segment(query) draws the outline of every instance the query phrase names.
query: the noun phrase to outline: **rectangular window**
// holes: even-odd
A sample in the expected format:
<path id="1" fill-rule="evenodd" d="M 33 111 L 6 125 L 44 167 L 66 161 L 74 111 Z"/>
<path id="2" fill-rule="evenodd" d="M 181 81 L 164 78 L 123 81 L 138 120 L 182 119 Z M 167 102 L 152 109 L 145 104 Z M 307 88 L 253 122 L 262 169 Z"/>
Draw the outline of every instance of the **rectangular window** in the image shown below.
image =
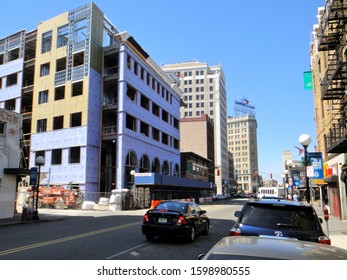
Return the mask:
<path id="1" fill-rule="evenodd" d="M 80 163 L 80 158 L 81 148 L 79 147 L 71 147 L 69 150 L 69 163 Z"/>
<path id="2" fill-rule="evenodd" d="M 157 140 L 155 141 L 160 141 L 159 132 L 159 130 L 153 127 L 152 128 L 152 139 Z"/>
<path id="3" fill-rule="evenodd" d="M 54 165 L 61 164 L 62 162 L 62 149 L 53 149 L 52 152 L 51 164 Z"/>
<path id="4" fill-rule="evenodd" d="M 41 120 L 37 120 L 37 131 L 38 133 L 43 132 L 45 132 L 47 129 L 47 119 L 39 119 Z"/>
<path id="5" fill-rule="evenodd" d="M 131 56 L 127 55 L 127 68 L 130 69 L 131 69 Z"/>
<path id="6" fill-rule="evenodd" d="M 162 132 L 162 143 L 168 145 L 169 141 L 168 143 L 168 135 L 166 133 Z"/>
<path id="7" fill-rule="evenodd" d="M 66 70 L 66 57 L 58 59 L 56 61 L 56 72 L 57 72 L 61 71 Z"/>
<path id="8" fill-rule="evenodd" d="M 81 52 L 75 53 L 73 56 L 73 67 L 79 66 L 84 64 L 84 53 L 83 51 Z"/>
<path id="9" fill-rule="evenodd" d="M 138 64 L 136 61 L 134 64 L 134 74 L 137 75 L 138 75 Z"/>
<path id="10" fill-rule="evenodd" d="M 160 116 L 160 108 L 156 103 L 152 103 L 152 113 L 158 117 Z"/>
<path id="11" fill-rule="evenodd" d="M 87 21 L 86 19 L 82 19 L 80 20 L 75 22 L 74 35 L 74 40 L 75 42 L 79 42 L 84 40 L 86 39 L 87 31 Z"/>
<path id="12" fill-rule="evenodd" d="M 52 43 L 52 31 L 49 31 L 42 34 L 42 39 L 41 52 L 42 54 L 47 52 L 51 51 Z"/>
<path id="13" fill-rule="evenodd" d="M 35 159 L 40 156 L 43 156 L 41 157 L 45 158 L 45 151 L 36 151 L 35 154 Z"/>
<path id="14" fill-rule="evenodd" d="M 46 91 L 40 91 L 39 94 L 39 104 L 47 103 L 48 101 L 48 90 L 44 90 Z"/>
<path id="15" fill-rule="evenodd" d="M 40 67 L 40 76 L 43 77 L 41 76 L 45 76 L 49 75 L 50 65 L 49 63 L 44 63 L 46 64 L 42 64 Z"/>
<path id="16" fill-rule="evenodd" d="M 144 134 L 145 136 L 149 137 L 149 125 L 146 123 L 141 121 L 140 128 L 140 133 Z"/>
<path id="17" fill-rule="evenodd" d="M 60 86 L 62 87 L 56 87 L 55 90 L 55 96 L 54 100 L 60 100 L 65 98 L 65 86 Z"/>
<path id="18" fill-rule="evenodd" d="M 11 111 L 14 110 L 15 110 L 16 104 L 16 100 L 14 99 L 10 99 L 5 101 L 5 104 L 4 108 Z"/>
<path id="19" fill-rule="evenodd" d="M 148 98 L 141 94 L 141 107 L 146 108 L 144 109 L 149 110 L 150 108 L 150 103 Z"/>
<path id="20" fill-rule="evenodd" d="M 69 27 L 68 23 L 67 25 L 62 26 L 58 28 L 57 37 L 57 48 L 59 48 L 67 45 L 68 41 Z"/>
<path id="21" fill-rule="evenodd" d="M 137 92 L 135 88 L 128 84 L 127 85 L 127 97 L 131 99 L 132 101 L 136 101 L 136 94 Z"/>
<path id="22" fill-rule="evenodd" d="M 61 116 L 57 116 L 53 118 L 53 130 L 62 129 L 63 127 L 64 117 L 62 114 Z"/>
<path id="23" fill-rule="evenodd" d="M 13 74 L 8 75 L 6 81 L 6 87 L 12 86 L 17 84 L 18 82 L 18 78 L 16 77 L 18 77 L 17 73 L 13 73 Z"/>
<path id="24" fill-rule="evenodd" d="M 79 81 L 81 82 L 76 82 L 72 84 L 72 96 L 76 96 L 84 94 L 83 93 L 83 81 Z"/>
<path id="25" fill-rule="evenodd" d="M 168 120 L 169 116 L 168 112 L 162 109 L 162 120 L 166 122 L 170 121 L 169 120 L 169 118 Z"/>
<path id="26" fill-rule="evenodd" d="M 70 127 L 74 127 L 81 126 L 82 124 L 82 112 L 78 112 L 76 113 L 72 113 L 70 116 Z"/>
<path id="27" fill-rule="evenodd" d="M 0 135 L 5 135 L 6 127 L 6 123 L 0 121 Z"/>
<path id="28" fill-rule="evenodd" d="M 126 116 L 126 128 L 134 131 L 137 131 L 136 120 L 137 119 L 132 116 L 128 114 Z"/>

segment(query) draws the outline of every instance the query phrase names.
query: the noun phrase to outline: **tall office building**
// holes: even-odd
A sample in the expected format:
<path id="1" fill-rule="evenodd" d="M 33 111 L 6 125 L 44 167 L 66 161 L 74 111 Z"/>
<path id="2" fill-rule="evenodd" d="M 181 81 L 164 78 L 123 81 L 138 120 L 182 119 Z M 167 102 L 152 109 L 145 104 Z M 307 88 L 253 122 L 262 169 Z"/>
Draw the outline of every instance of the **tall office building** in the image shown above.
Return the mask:
<path id="1" fill-rule="evenodd" d="M 244 115 L 244 116 L 232 117 L 228 117 L 227 123 L 228 131 L 228 149 L 230 153 L 232 153 L 234 160 L 234 165 L 238 192 L 255 193 L 259 185 L 258 155 L 257 142 L 257 121 L 254 115 Z"/>
<path id="2" fill-rule="evenodd" d="M 29 168 L 36 166 L 35 159 L 39 156 L 43 156 L 45 160 L 42 168 L 40 181 L 47 185 L 75 186 L 80 188 L 87 199 L 96 197 L 98 192 L 109 192 L 113 189 L 127 188 L 132 181 L 131 170 L 137 173 L 152 172 L 175 177 L 180 175 L 179 126 L 181 93 L 179 89 L 133 38 L 126 32 L 119 32 L 95 4 L 89 3 L 39 23 L 36 30 L 28 32 L 21 31 L 0 40 L 0 107 L 23 114 L 23 158 L 22 165 Z"/>
<path id="3" fill-rule="evenodd" d="M 182 98 L 185 106 L 181 108 L 181 118 L 194 118 L 206 114 L 212 119 L 214 123 L 215 167 L 215 181 L 218 194 L 227 191 L 229 184 L 228 152 L 227 149 L 227 128 L 226 124 L 227 116 L 227 107 L 225 79 L 223 71 L 221 66 L 210 66 L 206 63 L 196 62 L 185 62 L 183 63 L 167 64 L 161 67 L 167 73 L 176 76 L 180 81 L 180 88 L 183 93 Z"/>

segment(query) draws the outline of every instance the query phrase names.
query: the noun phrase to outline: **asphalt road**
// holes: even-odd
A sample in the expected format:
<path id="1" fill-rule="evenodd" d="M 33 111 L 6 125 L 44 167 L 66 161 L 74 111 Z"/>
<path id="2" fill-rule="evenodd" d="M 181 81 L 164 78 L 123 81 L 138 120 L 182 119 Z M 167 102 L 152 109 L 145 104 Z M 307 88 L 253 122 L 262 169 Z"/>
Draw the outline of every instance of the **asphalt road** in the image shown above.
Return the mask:
<path id="1" fill-rule="evenodd" d="M 60 212 L 65 217 L 61 220 L 44 223 L 21 224 L 2 228 L 0 232 L 0 260 L 7 260 L 126 260 L 196 260 L 198 255 L 207 251 L 223 237 L 227 235 L 229 228 L 235 223 L 234 211 L 240 209 L 245 200 L 239 199 L 228 199 L 215 202 L 211 204 L 201 205 L 201 208 L 206 210 L 211 222 L 210 231 L 208 235 L 199 236 L 192 244 L 182 239 L 174 239 L 158 238 L 152 242 L 147 241 L 141 231 L 142 217 L 146 210 L 140 210 L 127 214 L 126 210 L 119 214 L 107 211 L 106 213 L 87 213 L 79 216 L 77 212 Z"/>

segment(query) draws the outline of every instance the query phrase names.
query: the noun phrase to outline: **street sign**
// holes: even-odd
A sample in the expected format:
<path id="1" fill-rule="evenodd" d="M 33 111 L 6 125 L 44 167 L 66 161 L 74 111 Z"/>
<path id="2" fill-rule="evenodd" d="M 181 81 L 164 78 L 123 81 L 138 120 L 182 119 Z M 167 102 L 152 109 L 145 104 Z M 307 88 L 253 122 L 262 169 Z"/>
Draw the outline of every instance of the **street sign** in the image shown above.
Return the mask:
<path id="1" fill-rule="evenodd" d="M 314 177 L 314 170 L 313 166 L 307 166 L 306 169 L 306 173 L 307 177 Z"/>
<path id="2" fill-rule="evenodd" d="M 30 170 L 30 178 L 29 185 L 35 185 L 36 187 L 37 181 L 37 177 L 38 171 L 36 167 L 32 167 Z"/>

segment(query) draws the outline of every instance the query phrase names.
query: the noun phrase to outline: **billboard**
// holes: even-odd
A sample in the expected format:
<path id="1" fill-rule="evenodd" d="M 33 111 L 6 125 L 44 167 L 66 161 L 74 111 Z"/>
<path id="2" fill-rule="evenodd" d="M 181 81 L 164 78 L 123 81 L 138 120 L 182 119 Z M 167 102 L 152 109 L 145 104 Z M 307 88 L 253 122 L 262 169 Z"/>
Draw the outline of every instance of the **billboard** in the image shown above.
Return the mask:
<path id="1" fill-rule="evenodd" d="M 312 76 L 312 71 L 305 71 L 304 74 L 304 89 L 307 90 L 311 90 L 313 89 Z"/>

